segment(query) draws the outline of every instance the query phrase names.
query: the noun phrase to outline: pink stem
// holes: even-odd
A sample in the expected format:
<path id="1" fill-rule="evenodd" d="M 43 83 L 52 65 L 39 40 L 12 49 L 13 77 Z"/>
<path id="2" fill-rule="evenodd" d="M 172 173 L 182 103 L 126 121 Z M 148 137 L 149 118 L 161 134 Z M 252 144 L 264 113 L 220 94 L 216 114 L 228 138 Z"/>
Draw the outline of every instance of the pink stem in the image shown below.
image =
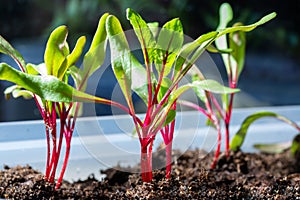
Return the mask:
<path id="1" fill-rule="evenodd" d="M 172 141 L 171 139 L 167 145 L 166 143 L 166 179 L 170 179 L 171 175 L 172 158 Z"/>
<path id="2" fill-rule="evenodd" d="M 216 167 L 220 152 L 221 144 L 221 132 L 219 122 L 217 119 L 214 123 L 217 129 L 218 134 L 217 141 L 217 148 L 215 152 L 215 155 L 213 161 L 211 165 L 211 169 L 214 169 Z"/>
<path id="3" fill-rule="evenodd" d="M 145 145 L 141 144 L 141 174 L 143 182 L 151 182 L 152 180 L 152 150 L 153 140 L 148 144 L 150 145 Z M 146 137 L 145 139 L 147 139 Z"/>
<path id="4" fill-rule="evenodd" d="M 63 178 L 68 162 L 70 151 L 70 146 L 71 138 L 68 140 L 66 140 L 66 151 L 64 160 L 62 168 L 58 179 L 56 183 L 55 189 L 58 189 L 61 185 L 61 181 L 62 183 Z"/>

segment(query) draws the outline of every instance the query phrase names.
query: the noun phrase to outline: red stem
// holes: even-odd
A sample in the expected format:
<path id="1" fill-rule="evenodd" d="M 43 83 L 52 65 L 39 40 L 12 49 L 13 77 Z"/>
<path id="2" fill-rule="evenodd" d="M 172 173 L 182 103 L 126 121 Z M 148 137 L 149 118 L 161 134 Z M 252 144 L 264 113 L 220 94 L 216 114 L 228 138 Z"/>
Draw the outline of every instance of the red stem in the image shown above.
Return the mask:
<path id="1" fill-rule="evenodd" d="M 147 145 L 145 145 L 141 144 L 141 171 L 142 181 L 145 182 L 151 182 L 152 180 L 152 152 L 153 138 L 152 141 Z M 148 138 L 143 138 L 146 139 Z"/>
<path id="2" fill-rule="evenodd" d="M 50 140 L 49 127 L 46 125 L 46 133 L 47 149 L 47 156 L 46 167 L 45 178 L 47 181 L 50 175 L 50 155 L 51 157 L 50 150 Z M 44 122 L 46 123 L 44 124 L 48 124 L 48 119 L 45 117 Z"/>
<path id="3" fill-rule="evenodd" d="M 68 162 L 70 151 L 70 147 L 71 137 L 68 141 L 66 138 L 66 151 L 63 164 L 59 177 L 56 183 L 55 189 L 58 189 L 61 185 L 61 181 L 62 183 L 63 178 Z"/>
<path id="4" fill-rule="evenodd" d="M 172 141 L 171 139 L 167 145 L 166 143 L 166 179 L 170 179 L 171 175 L 172 158 Z"/>
<path id="5" fill-rule="evenodd" d="M 211 169 L 214 169 L 216 167 L 220 152 L 221 146 L 221 131 L 219 123 L 219 120 L 215 120 L 214 123 L 217 129 L 218 134 L 217 141 L 217 148 L 215 152 L 215 155 L 213 161 L 211 165 Z"/>

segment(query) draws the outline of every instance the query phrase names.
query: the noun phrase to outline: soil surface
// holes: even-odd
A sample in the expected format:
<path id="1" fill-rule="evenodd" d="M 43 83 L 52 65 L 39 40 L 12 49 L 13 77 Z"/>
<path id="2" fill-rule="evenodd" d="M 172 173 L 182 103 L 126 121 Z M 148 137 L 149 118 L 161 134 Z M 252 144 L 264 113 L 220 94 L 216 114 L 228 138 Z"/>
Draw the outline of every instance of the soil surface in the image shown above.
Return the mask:
<path id="1" fill-rule="evenodd" d="M 112 169 L 101 171 L 107 175 L 106 180 L 100 181 L 96 180 L 92 175 L 85 180 L 73 183 L 63 182 L 62 187 L 58 190 L 54 191 L 54 185 L 44 182 L 42 173 L 35 170 L 28 166 L 11 168 L 6 165 L 4 170 L 0 172 L 0 198 L 27 199 L 300 199 L 300 166 L 291 157 L 289 152 L 274 155 L 266 154 L 259 154 L 238 152 L 236 153 L 231 152 L 229 158 L 222 156 L 219 161 L 216 169 L 210 171 L 209 166 L 212 160 L 213 154 L 207 154 L 199 150 L 194 150 L 186 152 L 182 155 L 175 151 L 173 156 L 180 155 L 173 164 L 172 178 L 169 180 L 164 179 L 165 173 L 163 169 L 154 171 L 154 180 L 150 183 L 143 183 L 140 178 L 139 174 L 128 172 L 129 168 L 124 172 Z M 155 159 L 154 165 L 159 165 L 164 160 L 163 155 L 154 155 Z"/>

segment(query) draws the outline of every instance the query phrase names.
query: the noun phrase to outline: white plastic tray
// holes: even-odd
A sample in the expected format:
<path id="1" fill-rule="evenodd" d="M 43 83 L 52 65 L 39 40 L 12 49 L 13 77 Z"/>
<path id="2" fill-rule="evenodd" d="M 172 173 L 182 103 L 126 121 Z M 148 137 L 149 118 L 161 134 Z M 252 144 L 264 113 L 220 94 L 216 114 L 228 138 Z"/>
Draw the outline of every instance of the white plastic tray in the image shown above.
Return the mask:
<path id="1" fill-rule="evenodd" d="M 140 148 L 138 139 L 132 136 L 133 127 L 130 116 L 121 115 L 117 116 L 93 117 L 80 118 L 77 122 L 76 130 L 72 140 L 71 153 L 67 171 L 66 169 L 65 179 L 70 181 L 87 178 L 92 172 L 96 178 L 101 178 L 99 170 L 107 168 L 119 164 L 125 166 L 134 164 L 139 162 Z M 0 166 L 5 164 L 11 166 L 29 164 L 44 173 L 46 153 L 46 145 L 43 121 L 36 121 L 10 122 L 0 123 Z M 205 127 L 205 118 L 199 112 L 191 111 L 178 113 L 173 148 L 184 151 L 188 149 L 201 148 L 207 151 L 211 151 L 214 147 L 216 140 L 216 133 L 213 128 Z M 249 128 L 249 132 L 242 149 L 245 151 L 255 151 L 252 146 L 256 143 L 269 143 L 276 142 L 291 141 L 297 133 L 293 128 L 283 123 L 271 118 L 266 118 L 257 121 Z M 282 107 L 265 107 L 241 109 L 236 109 L 233 114 L 232 119 L 231 133 L 235 133 L 246 116 L 257 111 L 272 111 L 283 115 L 295 121 L 300 124 L 300 106 L 284 106 Z M 155 149 L 162 141 L 160 134 L 158 134 L 153 149 Z"/>

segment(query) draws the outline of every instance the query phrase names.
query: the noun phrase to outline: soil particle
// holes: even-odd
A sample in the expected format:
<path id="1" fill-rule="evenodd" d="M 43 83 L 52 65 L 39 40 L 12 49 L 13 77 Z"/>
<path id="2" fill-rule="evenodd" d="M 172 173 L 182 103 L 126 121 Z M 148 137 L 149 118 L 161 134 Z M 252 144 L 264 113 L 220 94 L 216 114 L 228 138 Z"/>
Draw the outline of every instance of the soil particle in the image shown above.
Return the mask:
<path id="1" fill-rule="evenodd" d="M 247 153 L 239 152 L 235 153 L 231 152 L 229 157 L 222 155 L 217 165 L 216 169 L 209 169 L 213 154 L 207 154 L 200 150 L 190 150 L 181 155 L 179 151 L 174 151 L 174 157 L 177 158 L 173 165 L 172 174 L 170 181 L 165 179 L 164 169 L 156 169 L 153 174 L 153 181 L 150 183 L 143 183 L 139 174 L 135 173 L 138 167 L 122 169 L 120 166 L 102 171 L 100 172 L 106 175 L 106 179 L 101 181 L 96 180 L 92 175 L 85 180 L 72 183 L 64 181 L 59 190 L 54 190 L 54 185 L 44 181 L 42 173 L 35 170 L 28 166 L 19 166 L 11 168 L 6 165 L 0 173 L 0 197 L 8 199 L 300 199 L 300 171 L 299 166 L 291 157 L 289 152 L 285 152 L 280 154 L 265 154 Z M 153 157 L 158 158 L 158 162 L 164 160 L 164 155 L 158 154 Z"/>

